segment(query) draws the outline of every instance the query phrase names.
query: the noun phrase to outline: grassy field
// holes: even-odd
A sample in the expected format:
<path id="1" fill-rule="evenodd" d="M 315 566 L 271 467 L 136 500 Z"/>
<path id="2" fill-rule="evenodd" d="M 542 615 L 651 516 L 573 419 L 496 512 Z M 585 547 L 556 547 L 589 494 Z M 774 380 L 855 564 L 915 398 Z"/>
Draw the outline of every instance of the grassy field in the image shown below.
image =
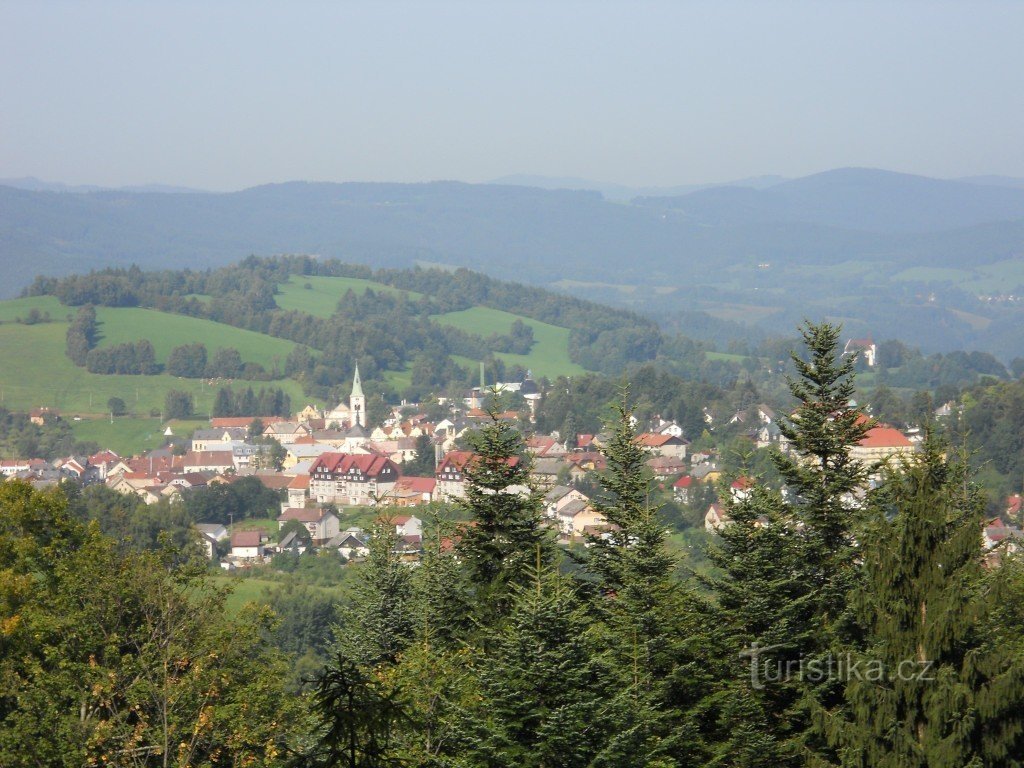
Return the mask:
<path id="1" fill-rule="evenodd" d="M 66 415 L 105 414 L 108 399 L 116 396 L 124 400 L 131 412 L 137 415 L 149 414 L 150 409 L 162 409 L 166 393 L 173 389 L 193 393 L 197 414 L 208 414 L 217 391 L 200 380 L 182 379 L 166 375 L 150 376 L 125 376 L 92 374 L 74 365 L 65 354 L 67 322 L 56 322 L 28 326 L 8 323 L 0 324 L 0 398 L 0 405 L 13 410 L 24 410 L 43 405 L 56 408 Z M 290 379 L 272 382 L 236 382 L 234 386 L 279 386 L 287 392 L 297 406 L 305 400 L 300 384 Z"/>
<path id="2" fill-rule="evenodd" d="M 4 301 L 0 301 L 0 322 L 13 322 L 19 318 L 25 318 L 32 309 L 37 309 L 42 314 L 49 313 L 52 320 L 64 320 L 68 314 L 77 311 L 73 308 L 64 306 L 53 296 L 38 296 Z"/>
<path id="3" fill-rule="evenodd" d="M 203 319 L 161 312 L 149 309 L 100 307 L 96 310 L 100 335 L 99 348 L 146 338 L 153 344 L 158 362 L 165 363 L 170 352 L 176 346 L 200 342 L 205 344 L 211 357 L 217 348 L 232 347 L 238 350 L 243 361 L 259 363 L 269 371 L 276 361 L 279 369 L 283 369 L 286 357 L 295 346 L 293 342 Z"/>
<path id="4" fill-rule="evenodd" d="M 521 355 L 502 353 L 495 355 L 509 364 L 517 364 L 532 370 L 534 376 L 554 378 L 558 376 L 578 375 L 585 372 L 583 368 L 569 359 L 568 350 L 569 330 L 564 328 L 499 310 L 483 307 L 474 307 L 470 309 L 434 316 L 435 321 L 486 337 L 492 334 L 507 334 L 517 318 L 533 328 L 535 343 L 529 355 Z M 473 369 L 479 363 L 473 363 Z"/>
<path id="5" fill-rule="evenodd" d="M 357 278 L 291 275 L 289 281 L 278 286 L 279 293 L 275 295 L 276 304 L 283 309 L 299 311 L 323 318 L 333 315 L 340 299 L 350 290 L 358 294 L 364 293 L 368 290 L 396 295 L 406 293 L 412 298 L 419 298 L 421 294 L 410 291 L 405 291 L 373 281 Z"/>
<path id="6" fill-rule="evenodd" d="M 168 425 L 157 418 L 124 416 L 114 418 L 112 423 L 109 418 L 87 419 L 71 423 L 74 436 L 81 441 L 96 441 L 101 447 L 111 449 L 122 456 L 138 455 L 143 452 L 163 446 L 165 442 L 164 431 Z M 169 425 L 176 436 L 186 436 L 197 428 L 209 427 L 209 420 L 172 420 Z"/>

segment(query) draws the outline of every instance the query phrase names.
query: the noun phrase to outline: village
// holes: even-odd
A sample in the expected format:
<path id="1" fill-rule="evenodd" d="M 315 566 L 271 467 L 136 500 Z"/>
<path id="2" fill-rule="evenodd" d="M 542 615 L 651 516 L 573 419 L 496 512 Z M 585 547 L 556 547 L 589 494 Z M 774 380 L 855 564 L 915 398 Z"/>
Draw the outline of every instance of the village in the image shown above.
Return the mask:
<path id="1" fill-rule="evenodd" d="M 495 417 L 516 424 L 529 419 L 542 394 L 534 379 L 472 388 L 458 401 L 443 402 L 448 415 L 432 421 L 414 406 L 397 407 L 382 424 L 368 424 L 366 401 L 357 366 L 349 399 L 326 411 L 309 404 L 297 413 L 278 418 L 216 417 L 184 440 L 167 428 L 165 447 L 126 458 L 110 450 L 48 462 L 40 458 L 0 460 L 0 472 L 5 479 L 22 479 L 39 488 L 67 482 L 85 486 L 101 483 L 120 494 L 137 496 L 145 504 L 180 501 L 187 493 L 251 477 L 281 498 L 276 532 L 249 524 L 246 519 L 223 523 L 196 521 L 193 534 L 208 558 L 229 571 L 264 563 L 279 552 L 334 551 L 350 562 L 367 556 L 371 525 L 350 525 L 348 510 L 376 508 L 375 525 L 383 525 L 394 534 L 396 553 L 407 562 L 417 562 L 422 550 L 425 505 L 457 505 L 465 496 L 466 470 L 475 457 L 463 438 L 493 417 L 485 408 L 489 399 L 503 392 L 516 392 L 532 413 L 500 412 Z M 527 435 L 523 443 L 531 461 L 531 482 L 542 492 L 545 521 L 563 545 L 583 544 L 608 529 L 592 499 L 595 474 L 605 469 L 604 434 L 580 434 L 571 439 L 555 433 Z M 703 528 L 713 535 L 731 522 L 721 492 L 740 502 L 756 480 L 744 475 L 727 478 L 716 450 L 695 450 L 678 423 L 657 419 L 637 429 L 637 440 L 649 455 L 646 463 L 658 488 L 679 505 L 692 503 L 698 498 L 712 499 L 703 513 Z M 922 437 L 920 430 L 902 430 L 876 423 L 852 450 L 851 458 L 866 465 L 904 457 L 916 451 Z M 775 410 L 764 403 L 733 414 L 727 424 L 740 426 L 753 447 L 789 450 Z M 1006 501 L 1006 513 L 985 523 L 985 546 L 1016 550 L 1022 499 L 1017 494 Z M 870 342 L 850 341 L 845 352 L 872 353 Z M 37 423 L 54 413 L 45 407 L 30 414 Z M 512 491 L 531 493 L 526 486 Z M 712 429 L 713 416 L 704 418 Z"/>

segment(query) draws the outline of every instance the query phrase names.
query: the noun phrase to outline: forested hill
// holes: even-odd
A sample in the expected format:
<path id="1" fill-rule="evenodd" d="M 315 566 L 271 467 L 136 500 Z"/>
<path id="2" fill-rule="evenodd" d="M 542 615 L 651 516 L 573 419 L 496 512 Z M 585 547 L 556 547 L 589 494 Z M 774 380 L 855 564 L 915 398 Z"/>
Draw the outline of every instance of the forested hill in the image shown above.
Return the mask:
<path id="1" fill-rule="evenodd" d="M 524 376 L 530 370 L 537 379 L 597 372 L 619 376 L 632 366 L 658 361 L 667 369 L 693 378 L 724 362 L 707 361 L 700 347 L 684 337 L 662 335 L 655 323 L 636 314 L 531 287 L 499 281 L 465 269 L 450 271 L 435 269 L 381 270 L 308 257 L 249 258 L 236 265 L 215 270 L 147 272 L 135 267 L 57 278 L 37 277 L 21 299 L 0 304 L 0 320 L 16 321 L 6 332 L 32 355 L 42 355 L 42 346 L 17 341 L 39 324 L 68 322 L 66 358 L 96 374 L 237 378 L 259 381 L 295 380 L 307 396 L 330 400 L 346 395 L 356 362 L 373 390 L 392 400 L 421 397 L 478 383 L 480 362 L 489 382 Z"/>
<path id="2" fill-rule="evenodd" d="M 853 335 L 900 339 L 928 351 L 980 348 L 1007 359 L 1024 353 L 1024 310 L 1015 298 L 1024 282 L 1024 190 L 960 181 L 946 181 L 864 169 L 843 169 L 758 189 L 723 187 L 678 196 L 610 202 L 598 192 L 450 182 L 407 184 L 291 182 L 223 194 L 192 192 L 142 195 L 131 191 L 53 192 L 0 187 L 0 265 L 7 278 L 0 292 L 12 296 L 38 273 L 55 275 L 110 266 L 205 268 L 235 262 L 252 253 L 307 253 L 381 268 L 405 268 L 418 264 L 465 267 L 497 277 L 557 288 L 586 298 L 636 309 L 666 327 L 722 342 L 728 336 L 788 333 L 806 315 L 840 319 Z"/>

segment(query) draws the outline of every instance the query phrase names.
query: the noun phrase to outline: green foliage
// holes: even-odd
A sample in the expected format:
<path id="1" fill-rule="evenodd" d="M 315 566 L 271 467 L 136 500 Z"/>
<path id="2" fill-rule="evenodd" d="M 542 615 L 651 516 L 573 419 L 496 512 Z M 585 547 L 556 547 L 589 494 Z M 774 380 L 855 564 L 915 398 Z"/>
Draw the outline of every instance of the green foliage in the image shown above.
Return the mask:
<path id="1" fill-rule="evenodd" d="M 192 395 L 187 392 L 179 390 L 169 390 L 165 396 L 163 414 L 164 420 L 177 419 L 188 419 L 192 417 L 194 412 L 194 401 Z"/>
<path id="2" fill-rule="evenodd" d="M 873 521 L 863 543 L 864 579 L 851 596 L 857 622 L 867 631 L 863 643 L 849 649 L 849 658 L 865 672 L 846 679 L 844 706 L 835 710 L 817 712 L 823 731 L 842 757 L 843 766 L 909 768 L 920 766 L 1019 766 L 1024 743 L 1024 667 L 1015 653 L 999 641 L 990 618 L 1001 590 L 984 591 L 985 582 L 1004 582 L 1005 576 L 986 577 L 979 556 L 983 503 L 968 481 L 964 464 L 948 464 L 939 446 L 929 445 L 922 459 L 907 469 L 903 476 L 892 478 L 872 503 Z M 1023 628 L 1018 622 L 1013 628 L 1016 634 Z"/>
<path id="3" fill-rule="evenodd" d="M 121 416 L 127 414 L 127 406 L 125 402 L 122 398 L 112 397 L 107 402 L 108 408 L 112 416 Z"/>
<path id="4" fill-rule="evenodd" d="M 274 765 L 299 728 L 303 702 L 283 695 L 283 660 L 260 639 L 271 623 L 269 612 L 255 612 L 231 621 L 224 618 L 224 593 L 207 587 L 202 571 L 187 564 L 176 565 L 175 552 L 139 553 L 119 549 L 114 541 L 69 519 L 61 493 L 38 494 L 19 482 L 0 486 L 0 672 L 5 685 L 0 700 L 0 764 L 11 766 L 113 764 L 117 765 L 220 764 L 237 759 L 255 766 Z"/>
<path id="5" fill-rule="evenodd" d="M 525 578 L 525 565 L 532 561 L 536 548 L 540 546 L 546 562 L 551 560 L 550 542 L 540 525 L 543 495 L 530 478 L 530 466 L 526 460 L 522 435 L 507 422 L 499 419 L 499 406 L 495 403 L 490 406 L 489 421 L 469 439 L 474 456 L 464 469 L 466 496 L 462 503 L 474 523 L 467 528 L 459 543 L 460 556 L 465 560 L 469 577 L 475 591 L 474 604 L 481 618 L 503 615 L 508 606 L 509 587 Z"/>

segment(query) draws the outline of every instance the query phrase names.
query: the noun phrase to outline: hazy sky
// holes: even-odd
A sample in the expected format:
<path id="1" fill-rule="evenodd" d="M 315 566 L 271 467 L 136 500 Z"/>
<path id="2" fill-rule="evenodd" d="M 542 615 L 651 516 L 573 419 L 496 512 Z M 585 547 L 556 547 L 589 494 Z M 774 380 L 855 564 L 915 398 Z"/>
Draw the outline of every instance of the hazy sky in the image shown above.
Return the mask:
<path id="1" fill-rule="evenodd" d="M 766 174 L 800 175 L 840 166 L 872 166 L 945 177 L 993 173 L 1024 176 L 1024 2 L 860 2 L 853 0 L 798 2 L 496 2 L 278 2 L 64 2 L 0 0 L 0 177 L 31 175 L 64 182 L 114 185 L 158 182 L 224 190 L 289 179 L 413 181 L 442 178 L 480 181 L 511 173 L 575 176 L 634 185 L 679 184 Z"/>

